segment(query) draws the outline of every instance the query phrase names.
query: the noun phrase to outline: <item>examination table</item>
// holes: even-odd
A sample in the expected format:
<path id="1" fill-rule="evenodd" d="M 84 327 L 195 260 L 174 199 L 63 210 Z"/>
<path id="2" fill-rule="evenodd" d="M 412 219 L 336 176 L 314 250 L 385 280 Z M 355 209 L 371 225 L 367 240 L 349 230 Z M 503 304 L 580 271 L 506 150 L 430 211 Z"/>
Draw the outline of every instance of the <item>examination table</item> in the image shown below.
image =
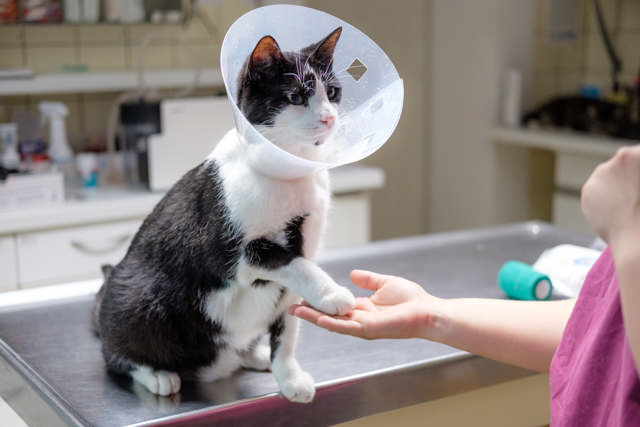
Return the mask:
<path id="1" fill-rule="evenodd" d="M 0 396 L 31 425 L 84 425 L 107 426 L 137 425 L 294 426 L 325 426 L 530 376 L 533 372 L 466 353 L 441 344 L 416 339 L 369 341 L 330 333 L 305 322 L 301 327 L 296 355 L 302 367 L 313 375 L 317 385 L 315 400 L 309 404 L 294 404 L 279 396 L 277 385 L 271 373 L 242 371 L 228 379 L 210 383 L 184 382 L 180 394 L 168 397 L 154 396 L 134 382 L 106 373 L 100 350 L 100 343 L 90 330 L 90 313 L 94 296 L 87 292 L 79 295 L 0 306 Z M 589 246 L 594 237 L 573 233 L 545 223 L 529 222 L 474 230 L 442 233 L 372 243 L 363 246 L 326 251 L 319 262 L 337 282 L 348 286 L 359 296 L 369 294 L 349 283 L 349 271 L 356 268 L 403 276 L 419 283 L 438 297 L 505 297 L 496 284 L 497 272 L 504 262 L 511 259 L 532 263 L 544 249 L 563 243 Z"/>

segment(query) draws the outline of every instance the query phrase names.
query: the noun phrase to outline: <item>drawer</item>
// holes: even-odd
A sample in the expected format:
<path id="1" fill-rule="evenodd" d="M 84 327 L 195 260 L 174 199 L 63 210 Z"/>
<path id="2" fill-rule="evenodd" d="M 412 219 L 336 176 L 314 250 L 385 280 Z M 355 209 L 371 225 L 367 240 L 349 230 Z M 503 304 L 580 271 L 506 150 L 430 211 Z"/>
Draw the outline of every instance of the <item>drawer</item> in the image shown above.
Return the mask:
<path id="1" fill-rule="evenodd" d="M 0 292 L 17 289 L 18 285 L 17 266 L 17 252 L 15 238 L 12 234 L 11 236 L 6 236 L 0 237 Z"/>
<path id="2" fill-rule="evenodd" d="M 125 254 L 129 244 L 143 220 L 134 220 L 119 222 L 21 234 L 17 237 L 18 271 L 21 288 L 57 283 L 88 279 L 101 277 L 101 265 L 108 263 L 114 264 L 120 261 Z"/>

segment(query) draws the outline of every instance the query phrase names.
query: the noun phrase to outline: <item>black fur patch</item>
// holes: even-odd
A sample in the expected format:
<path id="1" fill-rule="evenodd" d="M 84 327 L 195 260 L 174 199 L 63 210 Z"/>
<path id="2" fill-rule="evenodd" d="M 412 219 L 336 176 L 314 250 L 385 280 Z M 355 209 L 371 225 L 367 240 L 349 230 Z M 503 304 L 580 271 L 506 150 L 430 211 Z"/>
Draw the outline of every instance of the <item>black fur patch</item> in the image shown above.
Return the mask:
<path id="1" fill-rule="evenodd" d="M 270 355 L 272 362 L 281 342 L 280 338 L 284 330 L 285 325 L 284 324 L 284 319 L 282 315 L 276 319 L 276 321 L 269 327 L 270 339 L 271 355 Z"/>
<path id="2" fill-rule="evenodd" d="M 166 195 L 147 218 L 134 238 L 125 258 L 106 275 L 104 285 L 95 303 L 99 308 L 97 329 L 103 344 L 103 354 L 110 369 L 119 373 L 131 368 L 132 364 L 141 364 L 178 372 L 210 364 L 216 359 L 218 350 L 224 346 L 222 326 L 206 317 L 202 310 L 203 299 L 213 290 L 225 288 L 235 275 L 235 268 L 241 252 L 242 236 L 235 226 L 229 222 L 221 192 L 222 185 L 215 162 L 204 163 L 187 173 Z"/>
<path id="3" fill-rule="evenodd" d="M 245 248 L 245 255 L 249 264 L 261 267 L 267 269 L 275 269 L 280 268 L 290 263 L 294 258 L 303 256 L 303 245 L 304 241 L 302 232 L 305 216 L 297 216 L 288 222 L 284 231 L 287 241 L 285 246 L 279 244 L 265 238 L 260 238 L 250 241 Z"/>
<path id="4" fill-rule="evenodd" d="M 290 220 L 285 229 L 285 233 L 287 240 L 287 249 L 291 252 L 297 256 L 303 256 L 303 247 L 304 241 L 302 231 L 302 229 L 306 216 L 298 216 Z"/>

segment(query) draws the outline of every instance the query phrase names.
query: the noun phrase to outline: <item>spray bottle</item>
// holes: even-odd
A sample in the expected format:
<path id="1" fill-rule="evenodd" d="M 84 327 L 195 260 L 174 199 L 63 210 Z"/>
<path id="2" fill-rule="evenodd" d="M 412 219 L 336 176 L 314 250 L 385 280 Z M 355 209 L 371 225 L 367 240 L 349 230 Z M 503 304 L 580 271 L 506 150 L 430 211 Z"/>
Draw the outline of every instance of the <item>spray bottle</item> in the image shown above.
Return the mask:
<path id="1" fill-rule="evenodd" d="M 74 183 L 74 168 L 73 153 L 68 143 L 65 122 L 65 118 L 68 114 L 68 108 L 63 104 L 59 102 L 40 102 L 39 109 L 44 121 L 48 121 L 50 133 L 49 138 L 49 147 L 48 151 L 51 162 L 58 170 L 64 174 L 65 184 L 65 191 L 68 193 Z"/>
<path id="2" fill-rule="evenodd" d="M 6 124 L 0 124 L 0 149 L 4 144 L 4 152 L 0 160 L 2 166 L 8 169 L 19 169 L 20 165 L 20 157 L 17 150 L 18 141 L 17 124 L 13 123 L 8 123 Z"/>

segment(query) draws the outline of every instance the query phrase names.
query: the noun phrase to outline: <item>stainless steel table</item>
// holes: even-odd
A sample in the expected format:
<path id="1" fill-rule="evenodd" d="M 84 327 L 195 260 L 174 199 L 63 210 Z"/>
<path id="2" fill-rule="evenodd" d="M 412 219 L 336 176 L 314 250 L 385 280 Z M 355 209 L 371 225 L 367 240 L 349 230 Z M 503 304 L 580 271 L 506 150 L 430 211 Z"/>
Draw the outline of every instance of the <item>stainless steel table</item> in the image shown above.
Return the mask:
<path id="1" fill-rule="evenodd" d="M 68 298 L 0 308 L 0 395 L 31 425 L 84 425 L 107 426 L 135 425 L 296 426 L 324 426 L 528 376 L 534 372 L 468 354 L 444 345 L 421 340 L 369 341 L 333 334 L 309 324 L 302 325 L 297 353 L 301 365 L 313 375 L 317 383 L 317 393 L 313 402 L 305 405 L 288 402 L 277 394 L 277 385 L 270 373 L 241 371 L 229 379 L 211 383 L 185 382 L 179 396 L 155 397 L 131 381 L 109 375 L 105 370 L 98 341 L 89 330 L 90 296 Z M 562 243 L 591 244 L 591 237 L 568 232 L 543 223 L 532 222 L 477 230 L 436 234 L 374 243 L 359 247 L 330 251 L 323 256 L 321 264 L 338 282 L 350 286 L 358 296 L 366 293 L 350 284 L 348 276 L 352 268 L 369 269 L 383 273 L 400 275 L 418 282 L 436 296 L 505 298 L 496 284 L 497 271 L 510 258 L 532 263 L 544 249 Z"/>

